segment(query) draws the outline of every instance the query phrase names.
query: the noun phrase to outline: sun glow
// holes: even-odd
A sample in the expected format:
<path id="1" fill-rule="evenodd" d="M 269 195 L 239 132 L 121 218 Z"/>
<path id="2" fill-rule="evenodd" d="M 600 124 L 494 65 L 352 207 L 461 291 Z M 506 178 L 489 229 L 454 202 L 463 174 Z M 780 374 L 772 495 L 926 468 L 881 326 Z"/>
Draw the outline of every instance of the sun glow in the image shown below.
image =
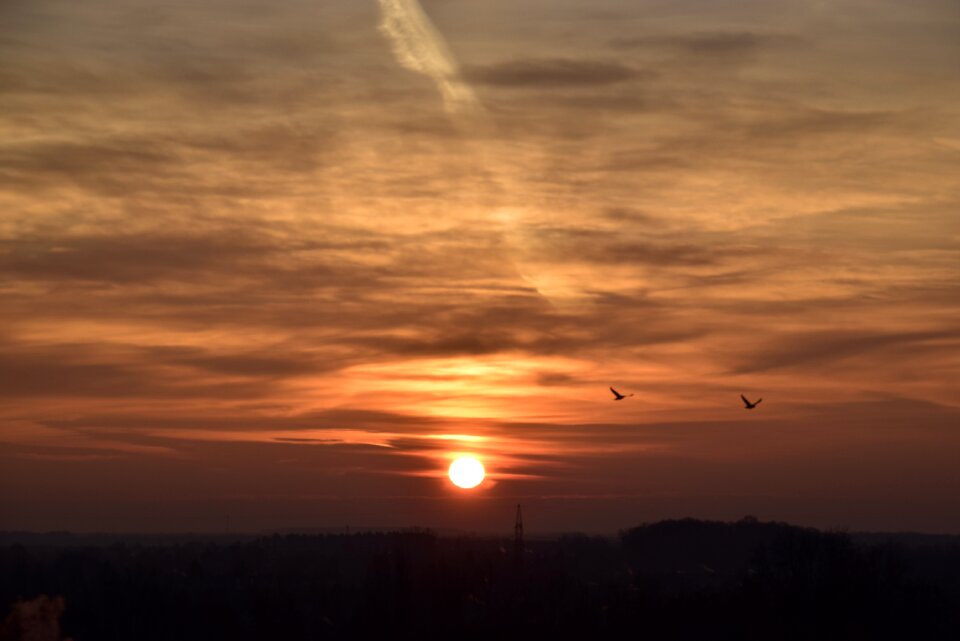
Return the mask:
<path id="1" fill-rule="evenodd" d="M 484 480 L 485 474 L 485 470 L 483 464 L 477 459 L 471 456 L 462 456 L 453 461 L 450 466 L 448 474 L 451 481 L 454 485 L 464 489 L 470 489 L 476 487 Z"/>

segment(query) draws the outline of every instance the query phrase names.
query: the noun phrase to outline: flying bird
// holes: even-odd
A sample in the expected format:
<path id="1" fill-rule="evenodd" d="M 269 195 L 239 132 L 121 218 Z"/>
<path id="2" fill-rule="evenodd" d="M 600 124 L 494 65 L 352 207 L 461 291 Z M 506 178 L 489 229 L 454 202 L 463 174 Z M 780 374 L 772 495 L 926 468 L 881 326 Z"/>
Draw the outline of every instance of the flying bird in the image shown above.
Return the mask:
<path id="1" fill-rule="evenodd" d="M 743 401 L 745 405 L 745 409 L 751 410 L 755 408 L 758 404 L 762 402 L 762 397 L 755 402 L 750 402 L 742 393 L 740 396 Z"/>
<path id="2" fill-rule="evenodd" d="M 623 395 L 616 391 L 614 388 L 610 387 L 610 391 L 614 394 L 615 398 L 612 400 L 619 401 L 625 399 L 623 398 L 631 397 L 635 394 L 632 393 L 627 395 Z"/>

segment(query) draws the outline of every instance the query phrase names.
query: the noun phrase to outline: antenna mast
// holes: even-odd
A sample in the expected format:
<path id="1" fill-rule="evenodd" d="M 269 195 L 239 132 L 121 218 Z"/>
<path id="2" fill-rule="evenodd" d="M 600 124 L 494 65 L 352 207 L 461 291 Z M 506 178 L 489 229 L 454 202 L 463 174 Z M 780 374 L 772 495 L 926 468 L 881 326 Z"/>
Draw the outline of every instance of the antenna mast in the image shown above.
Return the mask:
<path id="1" fill-rule="evenodd" d="M 520 504 L 518 502 L 516 512 L 514 551 L 517 562 L 521 562 L 524 551 L 523 524 Z"/>

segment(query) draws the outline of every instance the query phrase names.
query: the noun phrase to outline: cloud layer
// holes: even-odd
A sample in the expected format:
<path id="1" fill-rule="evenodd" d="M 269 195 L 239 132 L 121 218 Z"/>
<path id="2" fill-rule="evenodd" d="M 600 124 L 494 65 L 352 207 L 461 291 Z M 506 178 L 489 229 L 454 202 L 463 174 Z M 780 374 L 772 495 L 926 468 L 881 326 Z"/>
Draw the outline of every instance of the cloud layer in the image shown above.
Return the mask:
<path id="1" fill-rule="evenodd" d="M 883 3 L 883 11 L 849 0 L 822 11 L 816 3 L 546 2 L 424 3 L 435 30 L 414 4 L 326 2 L 215 2 L 162 7 L 140 2 L 43 0 L 0 7 L 0 115 L 0 528 L 212 529 L 210 514 L 231 514 L 240 527 L 397 523 L 480 528 L 521 499 L 542 529 L 613 529 L 664 516 L 761 516 L 826 526 L 958 530 L 956 479 L 956 381 L 960 376 L 960 223 L 957 22 L 945 2 Z M 486 457 L 492 483 L 466 503 L 440 478 L 451 455 L 463 450 Z M 450 104 L 487 106 L 482 127 L 451 117 Z M 766 399 L 749 416 L 739 408 L 739 393 Z M 612 404 L 607 386 L 637 394 Z"/>

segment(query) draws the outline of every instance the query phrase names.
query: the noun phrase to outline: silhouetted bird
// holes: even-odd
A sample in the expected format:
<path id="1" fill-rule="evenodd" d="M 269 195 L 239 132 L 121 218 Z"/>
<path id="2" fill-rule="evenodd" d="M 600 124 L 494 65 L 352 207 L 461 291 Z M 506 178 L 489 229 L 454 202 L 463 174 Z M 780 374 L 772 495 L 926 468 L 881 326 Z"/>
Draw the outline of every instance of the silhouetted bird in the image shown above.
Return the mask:
<path id="1" fill-rule="evenodd" d="M 614 394 L 615 398 L 612 400 L 618 401 L 622 400 L 625 398 L 633 396 L 634 394 L 632 393 L 628 395 L 623 395 L 616 391 L 614 388 L 610 387 L 610 391 Z"/>
<path id="2" fill-rule="evenodd" d="M 752 403 L 741 393 L 741 398 L 745 405 L 745 409 L 754 409 L 758 404 L 762 402 L 762 398 L 758 399 L 757 401 Z"/>

